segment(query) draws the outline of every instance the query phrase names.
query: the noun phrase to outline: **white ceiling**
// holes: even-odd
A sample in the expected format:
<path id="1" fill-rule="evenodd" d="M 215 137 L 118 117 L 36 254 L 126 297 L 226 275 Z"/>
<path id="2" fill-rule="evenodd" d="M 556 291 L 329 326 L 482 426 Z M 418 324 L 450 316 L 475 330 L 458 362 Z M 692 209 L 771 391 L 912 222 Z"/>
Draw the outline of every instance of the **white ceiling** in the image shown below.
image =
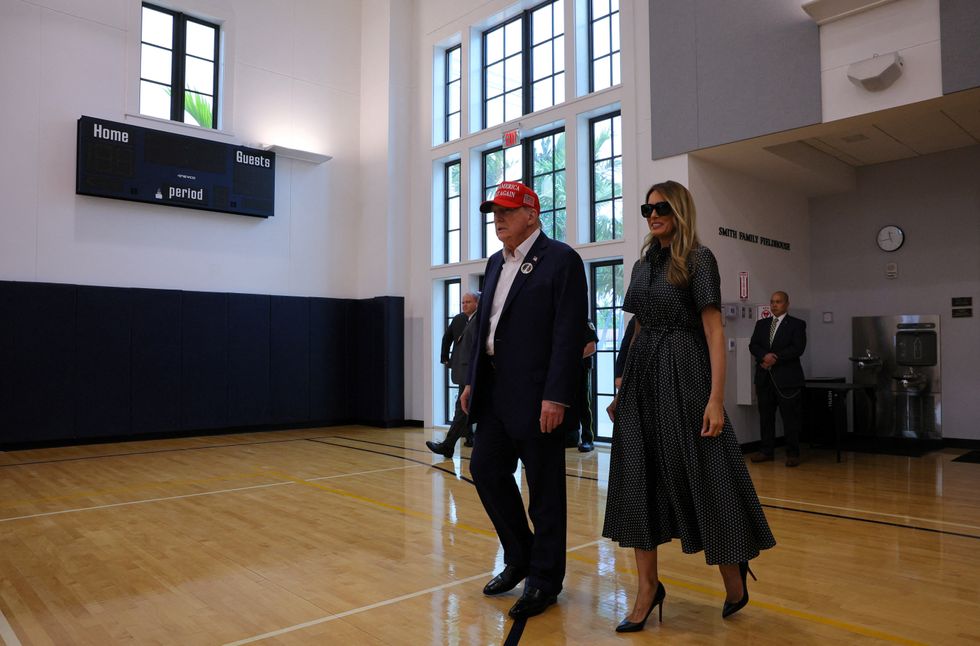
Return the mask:
<path id="1" fill-rule="evenodd" d="M 703 159 L 770 181 L 785 183 L 811 196 L 853 190 L 855 183 L 855 168 L 915 157 L 973 145 L 980 143 L 980 89 L 953 94 L 920 103 L 733 143 L 692 153 L 696 158 Z"/>

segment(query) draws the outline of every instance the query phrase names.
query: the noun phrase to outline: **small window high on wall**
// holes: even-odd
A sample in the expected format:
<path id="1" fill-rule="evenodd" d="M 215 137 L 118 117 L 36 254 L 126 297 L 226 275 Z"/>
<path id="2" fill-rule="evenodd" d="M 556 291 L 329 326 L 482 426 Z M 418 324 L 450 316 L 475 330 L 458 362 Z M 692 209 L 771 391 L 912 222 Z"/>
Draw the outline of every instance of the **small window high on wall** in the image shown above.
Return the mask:
<path id="1" fill-rule="evenodd" d="M 219 26 L 174 11 L 146 3 L 142 7 L 140 65 L 140 114 L 192 124 L 207 128 L 217 128 L 219 92 Z"/>
<path id="2" fill-rule="evenodd" d="M 451 141 L 460 137 L 461 131 L 461 54 L 462 50 L 460 44 L 445 51 L 445 76 L 446 80 L 445 91 L 445 141 Z"/>
<path id="3" fill-rule="evenodd" d="M 589 16 L 590 20 L 589 39 L 589 47 L 591 63 L 590 74 L 590 90 L 595 92 L 621 83 L 620 61 L 621 57 L 619 0 L 589 0 Z"/>

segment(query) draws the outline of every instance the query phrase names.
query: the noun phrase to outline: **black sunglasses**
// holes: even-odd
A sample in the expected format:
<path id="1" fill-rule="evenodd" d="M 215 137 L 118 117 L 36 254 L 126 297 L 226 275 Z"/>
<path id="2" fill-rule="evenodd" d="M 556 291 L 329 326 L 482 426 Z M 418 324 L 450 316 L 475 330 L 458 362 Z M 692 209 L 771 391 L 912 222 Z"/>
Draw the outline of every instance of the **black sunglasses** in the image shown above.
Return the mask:
<path id="1" fill-rule="evenodd" d="M 673 214 L 673 211 L 669 203 L 665 201 L 663 201 L 653 204 L 642 204 L 640 207 L 641 213 L 644 218 L 649 218 L 654 212 L 659 216 L 665 216 Z"/>

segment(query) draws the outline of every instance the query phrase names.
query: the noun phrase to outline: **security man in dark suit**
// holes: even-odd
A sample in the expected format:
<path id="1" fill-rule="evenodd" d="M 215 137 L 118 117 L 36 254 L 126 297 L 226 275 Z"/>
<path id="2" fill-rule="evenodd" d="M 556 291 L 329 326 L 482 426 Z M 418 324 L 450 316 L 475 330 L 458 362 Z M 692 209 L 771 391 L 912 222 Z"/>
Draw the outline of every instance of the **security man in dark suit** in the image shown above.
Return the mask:
<path id="1" fill-rule="evenodd" d="M 785 292 L 778 291 L 772 294 L 770 305 L 772 316 L 757 321 L 750 343 L 749 349 L 757 363 L 755 381 L 761 428 L 761 451 L 751 456 L 752 462 L 773 461 L 775 430 L 775 413 L 778 408 L 783 421 L 786 443 L 786 467 L 797 467 L 800 461 L 799 436 L 802 420 L 802 391 L 805 379 L 800 360 L 806 346 L 806 322 L 787 314 L 789 299 Z"/>
<path id="2" fill-rule="evenodd" d="M 566 498 L 564 438 L 567 427 L 578 422 L 574 409 L 581 378 L 582 330 L 587 318 L 587 291 L 583 260 L 569 245 L 549 239 L 540 229 L 538 196 L 527 185 L 506 181 L 498 187 L 493 198 L 480 205 L 483 213 L 493 212 L 496 232 L 505 248 L 488 258 L 483 303 L 469 381 L 461 396 L 462 406 L 480 426 L 470 465 L 477 491 L 504 549 L 505 568 L 484 587 L 484 594 L 496 595 L 509 591 L 527 578 L 523 594 L 508 612 L 514 619 L 535 616 L 557 601 L 564 580 L 566 556 Z M 519 460 L 524 466 L 530 501 L 527 514 L 514 476 Z"/>
<path id="3" fill-rule="evenodd" d="M 475 317 L 479 300 L 479 293 L 465 293 L 461 300 L 461 312 L 452 319 L 442 339 L 442 363 L 450 368 L 450 378 L 455 385 L 464 387 L 469 371 L 469 364 L 477 331 L 477 321 Z M 453 457 L 456 443 L 460 437 L 465 437 L 465 446 L 472 446 L 472 429 L 467 415 L 463 410 L 457 396 L 454 414 L 450 427 L 443 442 L 425 441 L 426 446 L 434 453 L 441 454 L 449 460 Z"/>

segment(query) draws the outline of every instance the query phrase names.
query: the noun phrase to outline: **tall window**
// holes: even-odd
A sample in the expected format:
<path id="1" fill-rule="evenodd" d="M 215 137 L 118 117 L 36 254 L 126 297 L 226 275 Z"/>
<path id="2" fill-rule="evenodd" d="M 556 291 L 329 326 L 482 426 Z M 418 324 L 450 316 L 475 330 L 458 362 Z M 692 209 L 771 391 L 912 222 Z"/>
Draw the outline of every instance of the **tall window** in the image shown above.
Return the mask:
<path id="1" fill-rule="evenodd" d="M 592 119 L 589 123 L 591 144 L 590 148 L 591 182 L 590 240 L 594 242 L 623 238 L 622 159 L 622 136 L 620 112 Z"/>
<path id="2" fill-rule="evenodd" d="M 461 235 L 460 212 L 460 183 L 461 161 L 455 161 L 444 164 L 445 186 L 445 238 L 444 263 L 456 263 L 460 261 Z"/>
<path id="3" fill-rule="evenodd" d="M 445 131 L 445 141 L 450 141 L 460 137 L 461 110 L 461 46 L 458 45 L 446 51 L 445 62 L 445 76 L 446 80 L 445 97 L 445 112 L 446 116 Z"/>
<path id="4" fill-rule="evenodd" d="M 448 329 L 453 317 L 461 312 L 461 283 L 460 279 L 445 280 L 443 293 L 446 318 L 444 330 Z M 446 393 L 444 409 L 444 417 L 445 423 L 449 423 L 454 415 L 455 403 L 459 388 L 451 381 L 449 367 L 444 365 L 444 382 L 446 386 Z"/>
<path id="5" fill-rule="evenodd" d="M 213 128 L 218 126 L 216 117 L 218 106 L 218 62 L 219 26 L 183 14 L 145 3 L 142 7 L 142 26 L 140 66 L 140 114 Z"/>
<path id="6" fill-rule="evenodd" d="M 565 98 L 564 49 L 564 9 L 562 0 L 557 0 L 531 11 L 531 62 L 532 102 L 531 111 L 537 111 L 564 102 Z"/>
<path id="7" fill-rule="evenodd" d="M 534 138 L 529 141 L 531 186 L 538 195 L 540 203 L 540 218 L 542 231 L 553 239 L 564 240 L 566 229 L 566 201 L 565 178 L 566 160 L 565 147 L 565 131 L 561 129 Z"/>
<path id="8" fill-rule="evenodd" d="M 592 318 L 595 324 L 598 338 L 596 358 L 592 380 L 595 411 L 604 412 L 615 396 L 614 377 L 614 367 L 624 329 L 622 306 L 625 293 L 623 260 L 612 260 L 590 264 L 591 282 L 591 304 Z M 597 413 L 594 417 L 596 427 L 596 437 L 607 440 L 611 438 L 613 425 L 606 415 Z"/>
<path id="9" fill-rule="evenodd" d="M 595 92 L 621 83 L 620 66 L 621 53 L 620 40 L 620 23 L 619 0 L 590 0 L 590 22 L 589 41 L 591 65 L 590 72 L 590 83 L 591 91 Z"/>
<path id="10" fill-rule="evenodd" d="M 504 181 L 523 181 L 523 145 L 517 145 L 505 149 L 500 147 L 483 152 L 483 193 L 486 199 L 491 199 L 497 186 Z M 484 217 L 482 247 L 483 257 L 488 257 L 502 248 L 502 244 L 497 237 L 495 231 L 493 213 L 486 213 Z"/>
<path id="11" fill-rule="evenodd" d="M 490 128 L 528 113 L 555 105 L 565 100 L 564 47 L 564 13 L 563 0 L 553 0 L 523 13 L 507 22 L 485 32 L 483 36 L 483 64 L 484 128 Z"/>

